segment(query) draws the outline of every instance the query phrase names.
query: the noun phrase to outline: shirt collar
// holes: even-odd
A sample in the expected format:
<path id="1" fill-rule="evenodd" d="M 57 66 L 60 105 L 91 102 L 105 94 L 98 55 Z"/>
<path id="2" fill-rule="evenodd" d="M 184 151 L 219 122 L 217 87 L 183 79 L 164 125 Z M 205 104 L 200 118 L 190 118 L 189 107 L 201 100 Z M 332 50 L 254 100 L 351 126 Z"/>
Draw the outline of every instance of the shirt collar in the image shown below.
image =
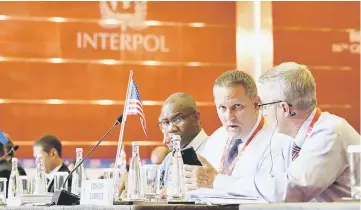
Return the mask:
<path id="1" fill-rule="evenodd" d="M 302 125 L 297 133 L 296 138 L 295 136 L 294 142 L 295 142 L 297 146 L 302 147 L 304 140 L 305 136 L 310 125 L 316 113 L 316 108 L 314 108 L 314 109 L 309 116 Z"/>
<path id="2" fill-rule="evenodd" d="M 63 163 L 60 164 L 60 165 L 55 168 L 48 174 L 46 174 L 46 178 L 49 178 L 47 179 L 52 180 L 55 175 L 59 170 L 62 166 Z"/>
<path id="3" fill-rule="evenodd" d="M 198 134 L 187 146 L 188 147 L 193 147 L 195 151 L 196 150 L 202 145 L 202 144 L 208 136 L 205 132 L 203 128 Z"/>

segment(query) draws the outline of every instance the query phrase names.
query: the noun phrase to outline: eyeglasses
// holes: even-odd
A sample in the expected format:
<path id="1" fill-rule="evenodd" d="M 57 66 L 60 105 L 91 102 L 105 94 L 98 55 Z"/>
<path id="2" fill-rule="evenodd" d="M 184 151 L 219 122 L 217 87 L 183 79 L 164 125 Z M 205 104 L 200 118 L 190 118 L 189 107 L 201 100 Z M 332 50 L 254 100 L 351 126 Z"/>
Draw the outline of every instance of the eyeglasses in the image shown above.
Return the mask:
<path id="1" fill-rule="evenodd" d="M 267 107 L 269 105 L 280 103 L 285 101 L 274 101 L 276 102 L 272 102 L 260 104 L 258 105 L 261 111 L 264 111 Z M 292 106 L 292 104 L 288 103 L 289 106 Z"/>
<path id="2" fill-rule="evenodd" d="M 164 120 L 158 123 L 160 128 L 163 130 L 167 129 L 171 127 L 171 124 L 177 126 L 182 126 L 184 122 L 185 118 L 195 113 L 196 112 L 191 112 L 191 113 L 184 115 L 180 115 L 168 121 L 169 120 Z"/>

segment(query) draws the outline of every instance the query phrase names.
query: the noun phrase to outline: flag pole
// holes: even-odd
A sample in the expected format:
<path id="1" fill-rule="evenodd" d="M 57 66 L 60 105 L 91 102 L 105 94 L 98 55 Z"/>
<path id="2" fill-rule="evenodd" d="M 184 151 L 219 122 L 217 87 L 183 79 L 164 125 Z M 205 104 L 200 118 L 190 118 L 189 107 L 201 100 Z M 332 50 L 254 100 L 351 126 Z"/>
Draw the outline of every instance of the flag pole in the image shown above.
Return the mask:
<path id="1" fill-rule="evenodd" d="M 122 121 L 119 135 L 118 140 L 118 144 L 117 149 L 116 158 L 113 171 L 113 181 L 114 191 L 113 195 L 115 200 L 118 200 L 120 196 L 119 193 L 119 184 L 121 172 L 121 168 L 122 164 L 121 156 L 123 148 L 123 143 L 122 145 L 124 133 L 126 120 L 127 120 L 128 104 L 130 94 L 132 78 L 133 76 L 133 70 L 130 71 L 130 72 L 127 89 L 126 96 L 124 104 L 123 113 L 123 117 Z M 125 164 L 127 163 L 122 163 Z"/>

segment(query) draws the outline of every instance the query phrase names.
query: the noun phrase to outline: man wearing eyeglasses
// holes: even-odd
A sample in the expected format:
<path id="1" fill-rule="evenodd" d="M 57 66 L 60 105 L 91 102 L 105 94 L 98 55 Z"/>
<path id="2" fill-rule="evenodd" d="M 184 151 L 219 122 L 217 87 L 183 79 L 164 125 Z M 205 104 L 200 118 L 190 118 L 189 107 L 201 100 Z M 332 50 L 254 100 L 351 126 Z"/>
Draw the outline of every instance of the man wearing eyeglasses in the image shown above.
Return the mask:
<path id="1" fill-rule="evenodd" d="M 163 143 L 165 143 L 171 150 L 172 148 L 171 137 L 174 135 L 181 135 L 181 140 L 180 144 L 182 149 L 188 147 L 193 147 L 197 153 L 202 153 L 204 143 L 208 136 L 202 128 L 200 117 L 200 114 L 197 108 L 195 101 L 191 95 L 184 93 L 175 93 L 168 97 L 164 103 L 162 107 L 161 112 L 159 118 L 159 126 L 164 135 Z M 167 182 L 168 167 L 171 153 L 170 152 L 162 163 L 160 167 L 160 183 L 161 187 L 165 186 Z"/>
<path id="2" fill-rule="evenodd" d="M 288 136 L 292 146 L 289 152 L 289 157 L 290 163 L 286 172 L 274 176 L 260 175 L 254 179 L 254 186 L 250 186 L 250 189 L 256 189 L 257 193 L 271 201 L 302 202 L 314 201 L 329 202 L 335 201 L 345 197 L 350 197 L 350 182 L 349 175 L 350 171 L 346 148 L 350 145 L 360 145 L 360 135 L 346 120 L 342 118 L 327 112 L 321 112 L 321 109 L 317 107 L 316 86 L 313 76 L 307 66 L 298 64 L 293 62 L 287 62 L 279 65 L 269 70 L 259 78 L 260 88 L 260 95 L 267 114 L 270 125 L 274 126 L 278 132 L 282 133 Z"/>
<path id="3" fill-rule="evenodd" d="M 270 202 L 333 202 L 351 196 L 349 175 L 350 171 L 347 153 L 348 145 L 360 145 L 360 136 L 354 128 L 342 118 L 327 112 L 323 112 L 317 107 L 316 88 L 315 81 L 308 67 L 292 62 L 280 64 L 264 73 L 259 80 L 259 88 L 262 104 L 260 104 L 268 118 L 269 125 L 285 136 L 292 145 L 288 152 L 288 163 L 286 171 L 273 174 L 264 170 L 253 176 L 237 177 L 231 182 L 234 187 L 233 192 L 239 194 L 251 196 L 259 196 Z M 262 168 L 271 168 L 270 164 L 263 164 Z M 275 143 L 279 139 L 274 139 Z"/>
<path id="4" fill-rule="evenodd" d="M 214 99 L 218 114 L 223 126 L 213 133 L 206 142 L 204 149 L 208 157 L 198 157 L 204 166 L 185 166 L 185 172 L 187 188 L 191 190 L 201 188 L 213 188 L 219 190 L 231 192 L 238 187 L 234 177 L 255 175 L 260 169 L 259 166 L 268 162 L 272 162 L 273 166 L 273 172 L 284 171 L 286 166 L 283 157 L 290 147 L 286 144 L 282 145 L 283 141 L 281 136 L 279 141 L 271 144 L 270 140 L 272 136 L 277 136 L 273 129 L 267 127 L 264 119 L 259 110 L 259 98 L 257 94 L 257 88 L 254 79 L 248 74 L 242 71 L 234 70 L 226 71 L 216 79 L 213 89 Z M 272 148 L 267 151 L 266 148 Z M 268 152 L 272 149 L 272 153 Z"/>

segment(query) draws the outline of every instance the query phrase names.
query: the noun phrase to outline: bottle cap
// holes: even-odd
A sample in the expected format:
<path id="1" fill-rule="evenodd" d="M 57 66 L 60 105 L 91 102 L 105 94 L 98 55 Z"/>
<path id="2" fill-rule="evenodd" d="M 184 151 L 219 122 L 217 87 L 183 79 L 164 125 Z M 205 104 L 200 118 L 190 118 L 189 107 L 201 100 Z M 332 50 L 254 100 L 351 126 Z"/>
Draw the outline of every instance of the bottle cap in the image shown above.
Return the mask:
<path id="1" fill-rule="evenodd" d="M 139 144 L 137 142 L 133 141 L 132 144 L 132 146 L 139 146 Z"/>
<path id="2" fill-rule="evenodd" d="M 18 159 L 14 157 L 12 158 L 12 162 L 18 161 Z"/>
<path id="3" fill-rule="evenodd" d="M 76 148 L 76 152 L 83 152 L 83 148 Z"/>

